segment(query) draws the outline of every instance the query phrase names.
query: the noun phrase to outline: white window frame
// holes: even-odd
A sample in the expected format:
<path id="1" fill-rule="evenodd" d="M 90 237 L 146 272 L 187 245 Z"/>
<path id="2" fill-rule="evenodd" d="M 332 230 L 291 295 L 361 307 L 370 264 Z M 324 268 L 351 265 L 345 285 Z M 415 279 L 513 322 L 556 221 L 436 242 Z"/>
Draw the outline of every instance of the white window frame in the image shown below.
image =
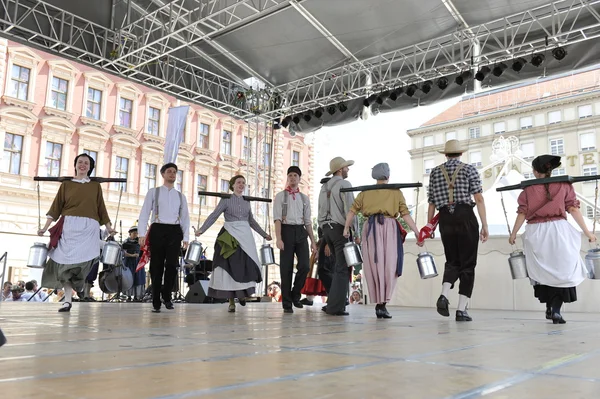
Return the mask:
<path id="1" fill-rule="evenodd" d="M 82 101 L 82 110 L 80 118 L 82 123 L 103 128 L 106 126 L 107 120 L 106 115 L 108 98 L 109 96 L 110 90 L 114 83 L 103 74 L 98 72 L 87 72 L 83 74 L 84 76 L 84 95 Z M 100 107 L 100 119 L 96 119 L 86 116 L 87 106 L 87 96 L 89 88 L 103 92 L 102 93 Z"/>
<path id="2" fill-rule="evenodd" d="M 229 187 L 229 180 L 220 178 L 220 184 L 219 186 L 220 192 L 230 192 Z"/>
<path id="3" fill-rule="evenodd" d="M 591 104 L 588 104 L 584 105 L 578 106 L 578 115 L 580 119 L 588 118 L 593 116 L 593 107 Z"/>
<path id="4" fill-rule="evenodd" d="M 63 143 L 51 141 L 46 141 L 44 146 L 42 150 L 44 159 L 44 168 L 43 175 L 51 177 L 57 177 L 61 175 L 62 167 L 63 169 L 64 163 L 63 155 L 66 151 L 65 150 L 66 148 L 68 152 L 68 148 Z M 60 146 L 60 151 L 59 164 L 57 174 L 57 176 L 53 176 L 50 174 L 48 174 L 48 170 L 46 160 L 53 159 L 52 157 L 49 158 L 47 154 L 47 148 L 48 144 L 56 145 Z"/>
<path id="5" fill-rule="evenodd" d="M 473 151 L 469 152 L 469 164 L 476 167 L 476 168 L 481 167 L 482 167 L 482 151 Z M 478 154 L 479 160 L 479 161 L 474 162 L 473 159 L 474 154 Z"/>
<path id="6" fill-rule="evenodd" d="M 560 137 L 561 138 L 553 138 L 549 139 L 550 154 L 553 155 L 564 155 L 565 153 L 565 147 L 564 138 Z M 553 147 L 556 147 L 556 153 L 553 149 Z M 558 151 L 561 149 L 562 147 L 562 151 Z M 556 143 L 552 142 L 556 141 Z"/>
<path id="7" fill-rule="evenodd" d="M 36 83 L 38 79 L 38 68 L 44 63 L 44 59 L 39 56 L 27 47 L 8 47 L 8 62 L 6 68 L 6 75 L 3 99 L 5 103 L 18 106 L 25 107 L 31 111 L 36 105 Z M 30 69 L 27 101 L 20 100 L 10 95 L 10 78 L 13 65 L 18 65 Z"/>
<path id="8" fill-rule="evenodd" d="M 148 190 L 152 188 L 155 188 L 157 184 L 158 166 L 159 165 L 147 162 L 144 162 L 144 184 L 146 189 Z M 154 170 L 154 174 L 152 177 L 152 174 L 147 172 L 152 171 L 152 166 Z M 153 182 L 153 185 L 150 185 L 151 182 Z"/>
<path id="9" fill-rule="evenodd" d="M 185 177 L 183 169 L 179 169 L 176 174 L 175 188 L 183 194 L 185 195 L 184 188 Z"/>
<path id="10" fill-rule="evenodd" d="M 252 153 L 254 142 L 253 137 L 247 134 L 243 134 L 245 135 L 242 135 L 242 148 L 241 159 L 246 160 L 252 160 L 253 158 Z M 249 153 L 245 154 L 246 150 Z"/>
<path id="11" fill-rule="evenodd" d="M 596 133 L 594 132 L 588 132 L 584 133 L 579 134 L 579 142 L 580 150 L 583 151 L 591 151 L 596 149 Z"/>
<path id="12" fill-rule="evenodd" d="M 598 173 L 598 169 L 597 165 L 588 165 L 582 167 L 582 175 L 585 176 L 590 176 L 597 175 Z"/>
<path id="13" fill-rule="evenodd" d="M 506 131 L 506 122 L 502 121 L 500 122 L 496 122 L 493 124 L 494 134 L 504 134 Z"/>
<path id="14" fill-rule="evenodd" d="M 198 120 L 198 128 L 197 137 L 200 133 L 200 123 L 202 123 L 209 126 L 208 144 L 208 148 L 202 148 L 198 146 L 199 142 L 198 137 L 196 139 L 196 152 L 198 153 L 213 154 L 214 150 L 214 143 L 216 132 L 220 132 L 217 127 L 219 120 L 218 116 L 210 111 L 204 109 L 196 111 Z M 220 150 L 220 137 L 219 139 L 219 152 Z"/>
<path id="15" fill-rule="evenodd" d="M 96 176 L 98 159 L 99 153 L 99 152 L 95 150 L 85 149 L 81 152 L 87 154 L 94 160 L 95 165 L 94 169 L 90 175 L 91 177 L 95 177 Z"/>
<path id="16" fill-rule="evenodd" d="M 21 148 L 17 151 L 13 150 L 12 148 L 7 150 L 3 144 L 3 153 L 8 152 L 9 154 L 9 161 L 7 162 L 8 170 L 1 172 L 14 175 L 20 175 L 22 170 L 24 148 L 26 136 L 22 134 L 19 134 L 8 131 L 3 134 L 9 134 L 13 136 L 17 136 L 21 138 Z M 19 153 L 19 162 L 17 174 L 10 171 L 12 164 L 12 159 L 13 155 Z M 3 164 L 5 160 L 6 155 L 5 153 L 3 156 Z M 6 140 L 6 135 L 4 140 Z"/>
<path id="17" fill-rule="evenodd" d="M 535 143 L 533 142 L 527 142 L 523 143 L 522 141 L 520 149 L 521 150 L 523 154 L 522 155 L 524 160 L 532 160 L 535 156 Z M 525 148 L 529 148 L 529 146 L 532 146 L 532 150 L 530 155 L 526 154 L 524 150 L 523 152 L 523 146 L 528 146 Z"/>
<path id="18" fill-rule="evenodd" d="M 556 110 L 554 111 L 549 111 L 547 114 L 548 120 L 548 124 L 556 124 L 562 122 L 562 113 L 560 110 Z M 558 119 L 556 118 L 558 115 Z"/>
<path id="19" fill-rule="evenodd" d="M 447 132 L 445 133 L 445 137 L 446 141 L 453 140 L 453 139 L 457 139 L 457 132 L 455 131 L 450 131 L 452 132 Z"/>
<path id="20" fill-rule="evenodd" d="M 73 101 L 75 89 L 75 84 L 81 73 L 78 69 L 68 62 L 63 60 L 54 60 L 52 61 L 48 61 L 49 69 L 45 106 L 44 110 L 48 114 L 64 117 L 68 119 L 72 118 L 74 112 L 73 107 Z M 52 84 L 55 77 L 67 81 L 66 109 L 62 110 L 53 107 L 51 102 Z M 87 93 L 85 93 L 85 97 L 87 98 Z"/>
<path id="21" fill-rule="evenodd" d="M 200 173 L 196 173 L 196 183 L 197 189 L 195 193 L 195 195 L 196 199 L 201 206 L 205 206 L 207 203 L 206 195 L 200 196 L 198 194 L 199 191 L 207 191 L 208 189 L 208 177 L 210 176 Z M 205 179 L 206 184 L 204 186 L 200 185 L 200 177 L 204 177 Z"/>
<path id="22" fill-rule="evenodd" d="M 163 143 L 166 136 L 166 131 L 170 101 L 158 93 L 146 93 L 145 96 L 146 101 L 145 105 L 144 138 L 156 141 Z M 156 135 L 150 133 L 149 126 L 150 107 L 158 109 L 160 113 L 159 119 L 158 134 Z"/>
<path id="23" fill-rule="evenodd" d="M 476 139 L 481 137 L 481 128 L 479 127 L 471 127 L 468 129 L 469 139 Z"/>
<path id="24" fill-rule="evenodd" d="M 520 129 L 523 130 L 533 128 L 533 117 L 531 116 L 520 117 Z"/>
<path id="25" fill-rule="evenodd" d="M 128 83 L 116 83 L 117 91 L 115 110 L 115 118 L 113 128 L 116 132 L 126 134 L 135 137 L 138 132 L 137 124 L 138 122 L 138 117 L 139 99 L 142 93 L 135 85 Z M 132 105 L 131 126 L 127 127 L 120 125 L 119 115 L 121 98 L 132 101 Z"/>
<path id="26" fill-rule="evenodd" d="M 423 137 L 423 147 L 429 147 L 435 145 L 435 137 L 432 135 L 428 135 Z M 428 144 L 428 141 L 430 141 L 430 144 Z"/>
<path id="27" fill-rule="evenodd" d="M 210 139 L 212 127 L 211 125 L 206 123 L 202 121 L 198 121 L 198 136 L 196 144 L 197 148 L 205 150 L 210 150 Z M 200 145 L 201 141 L 203 144 L 206 140 L 206 146 L 202 145 Z M 206 131 L 205 133 L 203 127 L 206 127 Z"/>
<path id="28" fill-rule="evenodd" d="M 153 151 L 152 154 L 154 157 L 147 157 L 147 146 L 154 145 L 162 151 L 162 148 L 153 143 L 146 143 L 142 146 L 136 138 L 128 134 L 120 133 L 122 134 L 114 134 L 109 137 L 112 142 L 112 150 L 110 168 L 110 177 L 117 177 L 115 168 L 117 156 L 124 158 L 128 158 L 130 160 L 129 167 L 129 172 L 127 178 L 127 191 L 124 190 L 124 193 L 133 194 L 137 193 L 133 190 L 140 189 L 135 187 L 134 182 L 135 169 L 137 153 L 138 148 L 142 147 L 142 161 L 145 162 L 160 164 L 162 155 L 162 152 Z M 119 184 L 111 184 L 109 190 L 115 191 L 119 190 Z M 141 197 L 141 201 L 143 202 L 143 197 Z M 159 157 L 157 162 L 156 157 Z"/>
<path id="29" fill-rule="evenodd" d="M 423 167 L 424 173 L 425 175 L 429 175 L 431 172 L 434 167 L 435 169 L 435 160 L 433 159 L 425 159 L 423 163 Z M 426 167 L 429 165 L 431 165 L 431 167 Z"/>
<path id="30" fill-rule="evenodd" d="M 128 188 L 132 188 L 128 184 L 131 173 L 132 160 L 129 158 L 116 155 L 115 157 L 115 161 L 113 164 L 113 169 L 114 177 L 119 178 L 123 178 L 119 174 L 123 172 L 117 171 L 117 163 L 119 159 L 123 159 L 127 160 L 127 169 L 125 172 L 125 177 L 127 181 L 124 186 L 123 193 L 128 192 Z M 113 190 L 119 191 L 120 187 L 123 183 L 113 183 Z"/>
<path id="31" fill-rule="evenodd" d="M 221 130 L 221 138 L 220 153 L 223 155 L 229 156 L 233 156 L 233 148 L 234 134 L 233 132 L 225 128 Z M 229 141 L 225 141 L 225 132 L 229 133 Z M 230 145 L 229 146 L 229 150 L 227 151 L 226 152 L 227 148 L 226 144 Z"/>
<path id="32" fill-rule="evenodd" d="M 39 120 L 42 127 L 40 146 L 44 151 L 40 151 L 39 167 L 39 171 L 43 171 L 45 166 L 44 159 L 44 154 L 46 143 L 48 141 L 63 144 L 63 152 L 61 162 L 61 175 L 72 175 L 74 171 L 70 159 L 72 137 L 77 127 L 70 121 L 61 117 L 55 116 L 48 116 Z"/>
<path id="33" fill-rule="evenodd" d="M 147 120 L 146 118 L 147 133 L 154 136 L 160 136 L 161 126 L 162 120 L 163 122 L 162 112 L 160 108 L 156 108 L 148 105 Z M 155 121 L 156 123 L 156 131 L 151 131 L 151 127 Z M 153 111 L 156 111 L 157 115 L 156 119 L 154 118 Z"/>
<path id="34" fill-rule="evenodd" d="M 300 167 L 301 163 L 301 152 L 294 149 L 292 149 L 291 152 L 291 160 L 290 165 L 292 166 L 296 166 Z M 298 158 L 296 161 L 294 158 L 294 154 L 298 154 Z M 297 162 L 297 164 L 294 163 Z"/>
<path id="35" fill-rule="evenodd" d="M 30 68 L 17 64 L 13 64 L 11 69 L 8 73 L 7 78 L 9 82 L 9 87 L 12 88 L 12 81 L 15 81 L 19 83 L 25 83 L 25 81 L 20 78 L 20 72 L 18 77 L 13 74 L 13 69 L 16 67 L 19 72 L 22 70 L 28 70 L 28 77 L 26 83 L 25 99 L 19 98 L 19 94 L 20 90 L 18 88 L 16 93 L 12 93 L 12 89 L 10 94 L 17 94 L 12 97 L 22 101 L 28 101 L 29 98 L 30 86 L 32 84 L 31 79 L 32 71 Z"/>
<path id="36" fill-rule="evenodd" d="M 551 176 L 559 176 L 566 175 L 566 168 L 562 167 L 561 168 L 557 168 L 553 170 Z"/>

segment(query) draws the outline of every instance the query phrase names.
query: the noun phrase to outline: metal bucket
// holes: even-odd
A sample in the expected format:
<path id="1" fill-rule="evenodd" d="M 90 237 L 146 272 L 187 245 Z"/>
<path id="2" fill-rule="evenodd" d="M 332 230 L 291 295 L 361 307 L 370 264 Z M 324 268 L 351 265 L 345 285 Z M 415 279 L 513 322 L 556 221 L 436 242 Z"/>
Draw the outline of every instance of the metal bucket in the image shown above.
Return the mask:
<path id="1" fill-rule="evenodd" d="M 106 265 L 116 265 L 120 262 L 121 254 L 121 247 L 117 242 L 113 241 L 106 242 L 102 251 L 101 262 Z"/>
<path id="2" fill-rule="evenodd" d="M 588 271 L 588 278 L 592 279 L 596 279 L 600 280 L 600 248 L 596 248 L 594 249 L 590 249 L 586 255 L 585 258 L 586 267 Z"/>
<path id="3" fill-rule="evenodd" d="M 519 279 L 528 278 L 528 275 L 525 256 L 521 250 L 516 250 L 510 254 L 509 260 L 509 264 L 511 273 L 513 279 Z"/>
<path id="4" fill-rule="evenodd" d="M 348 267 L 356 266 L 357 265 L 362 264 L 362 257 L 360 247 L 356 244 L 352 242 L 349 242 L 344 245 L 343 251 L 346 262 Z"/>
<path id="5" fill-rule="evenodd" d="M 184 258 L 184 262 L 188 264 L 194 265 L 194 266 L 200 263 L 202 252 L 202 244 L 196 240 L 193 240 L 189 245 L 187 249 L 186 254 Z"/>
<path id="6" fill-rule="evenodd" d="M 263 244 L 260 249 L 260 254 L 261 262 L 263 266 L 274 264 L 275 264 L 274 251 L 270 244 Z"/>
<path id="7" fill-rule="evenodd" d="M 432 278 L 438 276 L 437 270 L 433 256 L 427 252 L 423 252 L 418 255 L 417 260 L 418 269 L 420 274 L 421 279 L 427 279 Z"/>
<path id="8" fill-rule="evenodd" d="M 28 259 L 27 266 L 31 268 L 44 268 L 45 266 L 48 254 L 48 249 L 46 244 L 37 242 L 30 248 Z"/>

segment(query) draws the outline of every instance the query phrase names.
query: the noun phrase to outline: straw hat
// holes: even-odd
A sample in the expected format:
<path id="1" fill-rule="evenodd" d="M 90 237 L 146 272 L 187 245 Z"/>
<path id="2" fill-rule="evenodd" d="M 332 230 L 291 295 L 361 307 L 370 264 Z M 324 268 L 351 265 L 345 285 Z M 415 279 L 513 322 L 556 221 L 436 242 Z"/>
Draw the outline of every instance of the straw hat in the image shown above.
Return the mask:
<path id="1" fill-rule="evenodd" d="M 444 150 L 440 150 L 437 152 L 444 154 L 460 154 L 464 153 L 467 149 L 461 146 L 459 141 L 455 139 L 451 139 L 453 140 L 448 140 L 445 144 Z"/>
<path id="2" fill-rule="evenodd" d="M 354 164 L 354 161 L 350 160 L 346 161 L 341 157 L 334 157 L 330 162 L 330 171 L 326 173 L 326 176 L 329 176 L 335 173 L 339 170 L 345 167 L 350 166 Z"/>

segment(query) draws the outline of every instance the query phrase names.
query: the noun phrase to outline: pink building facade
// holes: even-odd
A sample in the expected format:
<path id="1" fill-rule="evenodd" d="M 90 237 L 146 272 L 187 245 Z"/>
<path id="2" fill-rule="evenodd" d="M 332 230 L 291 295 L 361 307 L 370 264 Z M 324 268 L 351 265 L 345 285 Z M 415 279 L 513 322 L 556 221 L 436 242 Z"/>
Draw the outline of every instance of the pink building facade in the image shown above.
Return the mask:
<path id="1" fill-rule="evenodd" d="M 262 126 L 234 119 L 194 104 L 189 104 L 154 90 L 47 53 L 5 40 L 0 40 L 0 135 L 3 139 L 4 149 L 0 166 L 0 208 L 5 215 L 0 222 L 1 233 L 19 233 L 30 235 L 37 227 L 37 194 L 33 176 L 57 176 L 72 175 L 74 159 L 78 153 L 86 152 L 96 159 L 96 176 L 126 178 L 127 182 L 122 193 L 119 217 L 125 232 L 135 221 L 147 190 L 162 183 L 159 170 L 162 163 L 169 107 L 190 105 L 186 121 L 184 142 L 180 147 L 177 161 L 180 171 L 177 186 L 187 198 L 192 215 L 192 224 L 196 224 L 199 212 L 204 216 L 213 209 L 217 202 L 215 198 L 198 198 L 197 190 L 227 191 L 226 180 L 238 173 L 247 176 L 248 195 L 273 197 L 273 193 L 284 189 L 287 167 L 297 165 L 303 170 L 302 191 L 311 194 L 313 185 L 313 148 L 298 136 L 293 136 L 285 129 L 275 130 L 271 150 L 270 133 Z M 118 184 L 104 184 L 105 194 L 110 215 L 114 220 L 120 193 Z M 58 187 L 57 183 L 41 183 L 41 210 L 44 215 Z M 263 219 L 266 207 L 256 205 L 255 212 L 260 224 Z"/>

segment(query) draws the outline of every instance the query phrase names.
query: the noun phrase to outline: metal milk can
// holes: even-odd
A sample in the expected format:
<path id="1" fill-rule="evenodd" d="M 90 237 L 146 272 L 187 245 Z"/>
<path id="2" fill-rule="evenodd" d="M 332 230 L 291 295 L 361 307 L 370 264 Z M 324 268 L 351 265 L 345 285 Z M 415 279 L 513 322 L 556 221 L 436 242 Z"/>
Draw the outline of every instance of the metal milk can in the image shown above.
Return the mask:
<path id="1" fill-rule="evenodd" d="M 433 256 L 427 252 L 423 252 L 418 255 L 417 260 L 418 269 L 421 277 L 421 279 L 427 279 L 432 278 L 438 276 L 437 270 Z"/>
<path id="2" fill-rule="evenodd" d="M 522 250 L 515 250 L 510 254 L 509 259 L 509 263 L 511 274 L 513 279 L 517 279 L 528 278 L 528 274 L 526 264 L 526 260 Z"/>
<path id="3" fill-rule="evenodd" d="M 48 254 L 48 249 L 46 244 L 37 242 L 30 248 L 28 259 L 27 266 L 33 268 L 44 268 L 45 266 Z"/>
<path id="4" fill-rule="evenodd" d="M 202 245 L 199 241 L 195 240 L 190 242 L 187 249 L 184 259 L 185 263 L 193 265 L 199 265 L 202 253 Z"/>

